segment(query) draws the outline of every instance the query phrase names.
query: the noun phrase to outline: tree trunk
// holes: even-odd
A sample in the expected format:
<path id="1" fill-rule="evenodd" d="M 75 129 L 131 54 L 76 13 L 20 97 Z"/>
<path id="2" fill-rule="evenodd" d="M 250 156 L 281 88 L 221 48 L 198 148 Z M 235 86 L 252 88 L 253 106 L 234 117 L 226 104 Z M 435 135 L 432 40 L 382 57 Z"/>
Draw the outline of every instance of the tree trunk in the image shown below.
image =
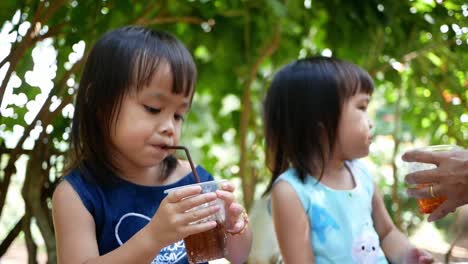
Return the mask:
<path id="1" fill-rule="evenodd" d="M 56 263 L 56 255 L 53 225 L 49 216 L 46 200 L 48 195 L 42 195 L 45 190 L 45 186 L 48 181 L 48 168 L 44 169 L 41 165 L 47 164 L 50 158 L 47 149 L 48 145 L 43 143 L 44 138 L 40 137 L 31 153 L 29 161 L 22 193 L 28 211 L 30 211 L 35 218 L 40 231 L 44 239 L 47 250 L 49 263 Z"/>
<path id="2" fill-rule="evenodd" d="M 393 175 L 392 198 L 393 203 L 396 207 L 394 215 L 394 221 L 396 226 L 402 230 L 401 204 L 398 191 L 399 191 L 398 167 L 396 163 L 396 158 L 398 154 L 401 140 L 400 141 L 401 133 L 401 102 L 404 96 L 408 82 L 408 73 L 402 73 L 401 85 L 397 92 L 397 98 L 395 104 L 395 114 L 394 112 L 395 120 L 394 129 L 392 134 L 394 141 L 394 147 L 391 160 L 392 162 Z"/>
<path id="3" fill-rule="evenodd" d="M 244 196 L 244 204 L 245 208 L 250 208 L 252 205 L 254 197 L 255 186 L 251 185 L 256 183 L 255 174 L 249 174 L 249 167 L 251 173 L 253 168 L 249 166 L 248 162 L 250 159 L 248 154 L 251 152 L 247 149 L 247 138 L 252 106 L 251 103 L 251 85 L 255 79 L 260 66 L 263 61 L 274 53 L 279 45 L 280 39 L 280 30 L 278 25 L 272 39 L 267 42 L 268 44 L 263 48 L 259 57 L 251 68 L 248 78 L 244 86 L 244 90 L 242 100 L 243 108 L 241 113 L 240 134 L 240 177 L 242 181 L 242 188 Z"/>
<path id="4" fill-rule="evenodd" d="M 37 246 L 34 241 L 31 232 L 31 216 L 32 218 L 31 212 L 26 209 L 25 215 L 25 219 L 23 227 L 23 229 L 28 255 L 28 264 L 37 264 Z"/>

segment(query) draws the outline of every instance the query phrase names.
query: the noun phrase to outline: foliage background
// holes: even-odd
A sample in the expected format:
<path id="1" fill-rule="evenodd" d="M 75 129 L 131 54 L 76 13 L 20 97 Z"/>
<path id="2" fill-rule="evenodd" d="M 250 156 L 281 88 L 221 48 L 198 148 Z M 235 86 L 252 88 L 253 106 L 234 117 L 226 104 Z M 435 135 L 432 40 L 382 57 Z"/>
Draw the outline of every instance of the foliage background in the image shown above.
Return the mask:
<path id="1" fill-rule="evenodd" d="M 183 139 L 197 162 L 202 164 L 220 178 L 232 179 L 239 184 L 239 196 L 247 208 L 261 195 L 269 174 L 264 165 L 261 113 L 261 101 L 273 74 L 281 66 L 293 59 L 319 54 L 336 56 L 353 62 L 367 69 L 375 80 L 376 88 L 372 103 L 376 137 L 368 161 L 382 190 L 386 204 L 395 222 L 406 232 L 410 232 L 422 222 L 414 201 L 406 197 L 402 180 L 404 166 L 399 157 L 404 150 L 414 146 L 443 143 L 456 144 L 466 148 L 468 140 L 468 39 L 468 3 L 457 0 L 411 0 L 406 1 L 374 0 L 283 1 L 277 0 L 188 0 L 166 1 L 116 0 L 5 0 L 0 2 L 0 239 L 0 257 L 19 234 L 26 241 L 31 263 L 35 263 L 38 239 L 44 241 L 50 263 L 56 263 L 55 248 L 50 211 L 50 197 L 62 169 L 70 132 L 70 119 L 73 114 L 72 104 L 84 59 L 92 44 L 106 31 L 126 24 L 140 24 L 171 32 L 185 43 L 194 56 L 199 70 L 199 76 L 193 108 L 184 128 Z M 439 224 L 440 230 L 446 230 L 451 220 L 447 219 Z"/>

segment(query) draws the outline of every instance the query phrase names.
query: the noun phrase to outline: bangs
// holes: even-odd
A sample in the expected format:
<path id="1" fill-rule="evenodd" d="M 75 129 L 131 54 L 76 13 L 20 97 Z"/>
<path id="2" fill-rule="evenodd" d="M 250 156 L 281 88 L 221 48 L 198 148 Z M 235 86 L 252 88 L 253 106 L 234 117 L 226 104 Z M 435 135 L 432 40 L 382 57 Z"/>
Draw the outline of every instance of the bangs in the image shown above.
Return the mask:
<path id="1" fill-rule="evenodd" d="M 196 74 L 196 67 L 190 54 L 183 46 L 178 43 L 168 43 L 173 40 L 167 38 L 165 35 L 159 35 L 159 39 L 149 38 L 144 41 L 152 42 L 144 45 L 145 49 L 140 49 L 135 52 L 132 61 L 131 70 L 134 74 L 130 78 L 130 83 L 136 87 L 137 91 L 141 90 L 145 86 L 149 85 L 154 76 L 160 68 L 168 65 L 171 73 L 173 82 L 172 91 L 175 94 L 182 94 L 187 97 L 192 96 L 195 86 Z"/>
<path id="2" fill-rule="evenodd" d="M 337 68 L 338 72 L 338 79 L 337 77 L 339 83 L 338 87 L 343 87 L 343 90 L 341 92 L 345 97 L 341 99 L 345 99 L 355 95 L 358 93 L 364 93 L 372 95 L 374 89 L 374 85 L 372 79 L 368 73 L 355 65 L 350 63 L 344 62 L 340 68 Z"/>

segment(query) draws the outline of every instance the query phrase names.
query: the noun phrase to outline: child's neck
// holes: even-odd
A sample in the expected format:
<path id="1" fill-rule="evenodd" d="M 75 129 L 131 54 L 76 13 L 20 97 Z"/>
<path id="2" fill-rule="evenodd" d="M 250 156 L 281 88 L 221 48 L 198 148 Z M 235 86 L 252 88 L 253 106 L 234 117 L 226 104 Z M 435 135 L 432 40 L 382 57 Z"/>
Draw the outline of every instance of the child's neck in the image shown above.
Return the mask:
<path id="1" fill-rule="evenodd" d="M 163 178 L 161 174 L 161 170 L 160 166 L 153 166 L 155 167 L 143 168 L 123 168 L 119 174 L 118 172 L 119 177 L 127 181 L 131 182 L 135 184 L 147 186 L 153 186 L 162 185 Z"/>
<path id="2" fill-rule="evenodd" d="M 344 160 L 329 160 L 324 169 L 324 173 L 322 178 L 321 183 L 333 189 L 342 190 L 349 190 L 354 188 L 356 184 L 355 183 L 354 178 L 350 170 L 346 164 Z"/>
<path id="3" fill-rule="evenodd" d="M 158 165 L 152 167 L 144 168 L 139 167 L 137 168 L 122 168 L 122 171 L 118 175 L 119 177 L 128 181 L 139 185 L 150 186 L 161 186 L 171 184 L 176 182 L 182 178 L 186 176 L 191 172 L 191 168 L 189 162 L 183 161 L 178 160 L 177 166 L 175 168 L 167 177 L 163 177 L 161 167 L 163 164 L 161 163 Z"/>

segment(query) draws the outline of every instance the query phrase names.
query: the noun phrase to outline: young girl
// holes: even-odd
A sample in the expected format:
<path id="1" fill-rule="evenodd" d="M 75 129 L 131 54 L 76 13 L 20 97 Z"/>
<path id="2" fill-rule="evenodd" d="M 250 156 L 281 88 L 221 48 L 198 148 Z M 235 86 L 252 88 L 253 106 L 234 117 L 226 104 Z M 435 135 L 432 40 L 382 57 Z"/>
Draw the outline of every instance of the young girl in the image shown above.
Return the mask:
<path id="1" fill-rule="evenodd" d="M 367 73 L 355 65 L 332 58 L 316 57 L 296 61 L 282 68 L 275 76 L 264 102 L 264 118 L 268 167 L 273 175 L 266 192 L 271 192 L 271 201 L 273 220 L 280 250 L 285 263 L 387 263 L 387 259 L 393 263 L 431 263 L 432 259 L 430 255 L 411 246 L 408 240 L 395 228 L 369 172 L 358 159 L 367 156 L 372 137 L 371 132 L 372 125 L 367 113 L 367 109 L 373 89 L 372 80 Z"/>
<path id="2" fill-rule="evenodd" d="M 251 237 L 243 207 L 234 201 L 234 186 L 227 182 L 215 193 L 200 194 L 200 187 L 185 188 L 165 195 L 163 190 L 196 182 L 188 162 L 176 159 L 166 147 L 178 144 L 184 117 L 189 110 L 194 92 L 196 69 L 191 55 L 177 39 L 166 33 L 135 26 L 128 26 L 107 33 L 95 44 L 86 63 L 78 91 L 72 129 L 73 169 L 58 186 L 54 193 L 52 201 L 59 263 L 188 263 L 183 238 L 189 235 L 209 230 L 217 226 L 215 221 L 198 224 L 189 224 L 220 211 L 219 205 L 188 213 L 189 208 L 220 198 L 225 201 L 228 217 L 226 223 L 229 234 L 227 238 L 228 259 L 233 263 L 244 263 L 250 250 Z M 212 176 L 199 165 L 196 169 L 202 181 L 213 180 Z"/>

